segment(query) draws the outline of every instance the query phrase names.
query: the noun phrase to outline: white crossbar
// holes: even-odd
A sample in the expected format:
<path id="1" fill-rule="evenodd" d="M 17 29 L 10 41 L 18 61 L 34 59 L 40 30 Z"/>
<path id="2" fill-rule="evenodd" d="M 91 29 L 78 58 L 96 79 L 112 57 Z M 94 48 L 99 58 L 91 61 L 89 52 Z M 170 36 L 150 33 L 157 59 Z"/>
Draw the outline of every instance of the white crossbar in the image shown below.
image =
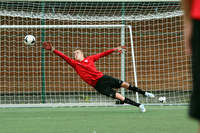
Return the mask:
<path id="1" fill-rule="evenodd" d="M 119 28 L 124 27 L 129 25 L 0 25 L 0 29 L 12 29 L 10 28 L 15 29 L 15 28 L 22 29 L 26 28 L 39 29 L 43 28 L 47 29 L 56 28 L 54 29 L 67 28 L 83 28 L 81 29 L 88 28 L 111 28 L 116 27 L 114 28 Z"/>

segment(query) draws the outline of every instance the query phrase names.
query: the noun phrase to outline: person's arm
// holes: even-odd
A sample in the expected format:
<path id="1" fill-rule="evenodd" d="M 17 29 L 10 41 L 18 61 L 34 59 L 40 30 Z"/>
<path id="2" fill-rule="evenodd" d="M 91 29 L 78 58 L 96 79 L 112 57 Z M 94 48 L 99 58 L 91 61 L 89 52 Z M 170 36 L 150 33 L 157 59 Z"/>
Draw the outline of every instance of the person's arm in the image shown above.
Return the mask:
<path id="1" fill-rule="evenodd" d="M 53 53 L 54 53 L 62 58 L 70 65 L 74 67 L 75 65 L 76 64 L 74 60 L 70 58 L 66 55 L 59 51 L 55 49 L 54 48 Z"/>
<path id="2" fill-rule="evenodd" d="M 185 46 L 185 50 L 186 54 L 190 54 L 192 53 L 191 48 L 191 42 L 190 44 L 192 29 L 192 21 L 190 13 L 191 10 L 192 0 L 182 0 L 182 4 L 184 12 L 184 30 Z"/>
<path id="3" fill-rule="evenodd" d="M 75 66 L 75 61 L 72 59 L 68 57 L 68 56 L 57 50 L 50 44 L 52 43 L 46 42 L 43 43 L 43 48 L 47 49 L 45 50 L 50 50 L 57 55 L 64 59 L 67 63 L 73 67 Z"/>
<path id="4" fill-rule="evenodd" d="M 92 57 L 94 61 L 98 60 L 100 58 L 108 55 L 111 54 L 111 53 L 117 51 L 115 52 L 120 52 L 121 54 L 122 50 L 123 49 L 127 48 L 125 46 L 121 46 L 119 47 L 105 51 L 106 52 L 99 53 L 95 55 L 90 56 Z"/>

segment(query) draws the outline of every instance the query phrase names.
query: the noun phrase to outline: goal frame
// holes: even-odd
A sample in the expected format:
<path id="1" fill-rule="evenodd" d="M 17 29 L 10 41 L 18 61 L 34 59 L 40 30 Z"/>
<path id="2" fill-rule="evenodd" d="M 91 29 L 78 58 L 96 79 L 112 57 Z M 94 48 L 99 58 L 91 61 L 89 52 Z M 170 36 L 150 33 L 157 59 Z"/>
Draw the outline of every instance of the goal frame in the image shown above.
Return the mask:
<path id="1" fill-rule="evenodd" d="M 79 28 L 81 29 L 92 28 L 90 29 L 95 28 L 99 29 L 106 28 L 120 28 L 121 30 L 121 46 L 124 46 L 125 42 L 125 28 L 128 28 L 130 37 L 131 49 L 132 61 L 134 76 L 135 86 L 137 86 L 138 85 L 137 80 L 136 63 L 134 50 L 132 26 L 130 25 L 125 25 L 121 24 L 123 25 L 0 25 L 0 29 L 43 29 L 43 30 L 48 29 L 54 29 L 73 28 Z M 45 66 L 44 64 L 45 60 L 44 55 L 44 51 L 42 48 L 42 61 L 41 65 L 42 71 L 43 71 L 41 76 L 42 80 L 42 86 L 41 90 L 42 98 L 42 103 L 40 104 L 0 104 L 0 108 L 3 107 L 54 107 L 73 106 L 105 106 L 105 104 L 101 104 L 85 103 L 86 104 L 80 103 L 82 104 L 76 103 L 70 104 L 72 103 L 45 103 L 45 71 Z M 125 54 L 123 51 L 121 54 L 121 80 L 125 81 Z M 124 97 L 125 96 L 125 92 L 124 88 L 121 88 L 121 93 Z M 139 96 L 137 92 L 136 93 L 136 101 L 139 102 Z M 115 106 L 115 104 L 106 104 L 106 106 Z M 43 42 L 46 40 L 42 39 L 42 43 Z M 43 34 L 40 36 L 44 36 Z"/>

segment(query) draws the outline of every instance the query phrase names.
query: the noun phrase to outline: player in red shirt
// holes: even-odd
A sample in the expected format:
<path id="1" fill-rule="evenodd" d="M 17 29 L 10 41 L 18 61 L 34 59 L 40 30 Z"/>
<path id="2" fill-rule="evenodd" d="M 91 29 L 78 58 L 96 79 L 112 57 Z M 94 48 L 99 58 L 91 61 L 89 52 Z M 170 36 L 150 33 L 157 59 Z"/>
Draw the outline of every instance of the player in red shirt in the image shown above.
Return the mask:
<path id="1" fill-rule="evenodd" d="M 144 95 L 145 96 L 154 98 L 154 94 L 147 92 L 144 91 L 128 83 L 112 77 L 110 76 L 105 75 L 101 72 L 96 69 L 95 65 L 95 61 L 96 61 L 100 58 L 108 55 L 115 51 L 120 52 L 126 47 L 118 47 L 101 53 L 89 56 L 85 58 L 83 52 L 79 49 L 77 49 L 73 52 L 75 59 L 72 59 L 68 57 L 68 56 L 57 50 L 48 42 L 44 42 L 43 46 L 46 50 L 50 50 L 62 58 L 70 65 L 74 68 L 78 75 L 87 83 L 95 88 L 98 92 L 107 96 L 110 97 L 117 99 L 124 103 L 139 107 L 141 111 L 141 112 L 145 112 L 146 110 L 143 104 L 137 103 L 128 98 L 127 98 L 116 92 L 117 91 L 112 88 L 118 88 L 122 87 L 139 93 Z"/>
<path id="2" fill-rule="evenodd" d="M 185 26 L 184 30 L 185 34 L 185 38 L 186 50 L 186 54 L 192 54 L 192 74 L 193 86 L 191 98 L 190 102 L 189 115 L 193 118 L 194 118 L 199 121 L 199 126 L 198 133 L 200 133 L 200 0 L 182 0 L 183 7 L 184 11 L 184 22 Z"/>

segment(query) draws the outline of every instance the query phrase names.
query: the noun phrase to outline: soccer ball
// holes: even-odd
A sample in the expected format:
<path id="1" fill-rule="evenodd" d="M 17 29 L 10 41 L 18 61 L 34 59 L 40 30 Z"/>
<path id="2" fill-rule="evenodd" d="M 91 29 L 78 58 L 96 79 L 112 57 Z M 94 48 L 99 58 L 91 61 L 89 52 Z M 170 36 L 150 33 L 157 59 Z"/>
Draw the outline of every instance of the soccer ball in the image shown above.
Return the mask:
<path id="1" fill-rule="evenodd" d="M 26 35 L 24 39 L 24 43 L 27 45 L 34 45 L 36 41 L 35 37 L 32 35 Z"/>
<path id="2" fill-rule="evenodd" d="M 166 101 L 166 97 L 162 96 L 164 97 L 159 97 L 159 99 L 158 99 L 160 103 L 165 103 Z"/>

